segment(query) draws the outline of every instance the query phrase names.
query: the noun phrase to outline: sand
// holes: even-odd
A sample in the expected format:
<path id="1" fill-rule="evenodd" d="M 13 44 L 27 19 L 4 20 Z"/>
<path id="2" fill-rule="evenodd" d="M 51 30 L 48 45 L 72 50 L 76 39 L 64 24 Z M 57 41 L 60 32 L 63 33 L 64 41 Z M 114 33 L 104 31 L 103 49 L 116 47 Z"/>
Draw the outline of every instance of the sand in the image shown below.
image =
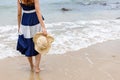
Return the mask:
<path id="1" fill-rule="evenodd" d="M 41 67 L 41 72 L 36 74 L 36 73 L 30 71 L 30 68 L 26 58 L 24 56 L 20 56 L 11 58 L 7 58 L 2 60 L 0 60 L 0 80 L 120 80 L 120 44 L 120 40 L 112 40 L 114 41 L 109 41 L 93 45 L 94 46 L 90 46 L 87 48 L 82 49 L 78 51 L 70 52 L 65 53 L 67 54 L 59 55 L 50 55 L 42 56 Z"/>

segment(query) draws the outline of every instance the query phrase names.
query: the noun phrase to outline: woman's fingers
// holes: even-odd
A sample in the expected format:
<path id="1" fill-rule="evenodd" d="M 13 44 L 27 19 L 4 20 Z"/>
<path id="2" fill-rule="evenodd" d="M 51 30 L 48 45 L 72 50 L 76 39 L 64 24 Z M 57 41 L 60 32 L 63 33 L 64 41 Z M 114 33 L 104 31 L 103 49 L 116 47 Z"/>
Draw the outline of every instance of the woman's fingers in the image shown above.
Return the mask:
<path id="1" fill-rule="evenodd" d="M 44 35 L 47 35 L 47 32 L 45 28 L 43 28 L 42 31 Z"/>

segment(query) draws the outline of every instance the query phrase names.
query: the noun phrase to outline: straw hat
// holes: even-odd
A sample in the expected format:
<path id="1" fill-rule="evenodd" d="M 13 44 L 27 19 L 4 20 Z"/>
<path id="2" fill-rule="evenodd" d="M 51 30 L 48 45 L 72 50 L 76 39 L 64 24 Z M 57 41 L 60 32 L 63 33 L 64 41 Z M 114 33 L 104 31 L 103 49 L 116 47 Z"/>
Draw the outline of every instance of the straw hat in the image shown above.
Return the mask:
<path id="1" fill-rule="evenodd" d="M 51 48 L 51 44 L 54 40 L 54 38 L 48 34 L 47 36 L 43 35 L 43 33 L 39 32 L 38 33 L 37 32 L 33 38 L 33 41 L 35 45 L 35 50 L 41 54 L 46 54 L 49 50 Z"/>

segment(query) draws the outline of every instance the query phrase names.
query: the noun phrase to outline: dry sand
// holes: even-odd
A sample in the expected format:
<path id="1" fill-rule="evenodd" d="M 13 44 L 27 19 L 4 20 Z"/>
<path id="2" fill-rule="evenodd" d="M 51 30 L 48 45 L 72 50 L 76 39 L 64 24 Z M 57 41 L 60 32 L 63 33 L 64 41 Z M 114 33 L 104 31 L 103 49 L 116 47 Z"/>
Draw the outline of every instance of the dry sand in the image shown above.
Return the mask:
<path id="1" fill-rule="evenodd" d="M 120 40 L 115 40 L 113 41 L 109 41 L 91 46 L 87 48 L 82 49 L 78 51 L 73 52 L 69 52 L 63 55 L 47 55 L 42 57 L 41 66 L 42 71 L 38 74 L 31 72 L 30 71 L 29 65 L 26 58 L 22 56 L 12 58 L 8 58 L 1 60 L 0 61 L 0 80 L 120 80 Z"/>

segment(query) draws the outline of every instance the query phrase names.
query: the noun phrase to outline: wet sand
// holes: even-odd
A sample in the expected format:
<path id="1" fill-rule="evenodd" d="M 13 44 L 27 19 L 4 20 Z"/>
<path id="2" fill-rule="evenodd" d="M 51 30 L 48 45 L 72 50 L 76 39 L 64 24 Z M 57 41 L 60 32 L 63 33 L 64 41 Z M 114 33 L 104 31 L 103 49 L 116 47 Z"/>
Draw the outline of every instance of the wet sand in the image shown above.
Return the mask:
<path id="1" fill-rule="evenodd" d="M 20 56 L 12 58 L 8 58 L 1 60 L 0 61 L 0 80 L 120 80 L 120 75 L 119 77 L 120 71 L 120 40 L 112 40 L 114 41 L 109 41 L 102 43 L 96 44 L 87 48 L 82 49 L 78 51 L 70 52 L 67 53 L 62 55 L 50 55 L 42 56 L 41 67 L 41 72 L 38 74 L 35 73 L 30 71 L 29 65 L 26 58 L 24 56 Z"/>

